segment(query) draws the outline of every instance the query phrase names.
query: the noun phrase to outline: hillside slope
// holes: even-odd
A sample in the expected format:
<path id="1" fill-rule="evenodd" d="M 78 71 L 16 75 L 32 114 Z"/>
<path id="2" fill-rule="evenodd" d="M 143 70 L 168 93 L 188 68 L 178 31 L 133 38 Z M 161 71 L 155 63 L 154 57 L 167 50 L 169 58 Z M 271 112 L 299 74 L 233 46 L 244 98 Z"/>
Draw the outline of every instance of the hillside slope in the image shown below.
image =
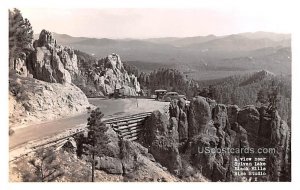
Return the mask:
<path id="1" fill-rule="evenodd" d="M 25 77 L 21 77 L 16 75 L 11 74 L 9 80 L 9 115 L 10 127 L 14 129 L 24 127 L 28 124 L 38 123 L 38 122 L 50 120 L 81 113 L 86 111 L 86 110 L 90 105 L 87 98 L 83 92 L 77 87 L 73 84 L 68 84 L 50 83 L 30 78 Z"/>

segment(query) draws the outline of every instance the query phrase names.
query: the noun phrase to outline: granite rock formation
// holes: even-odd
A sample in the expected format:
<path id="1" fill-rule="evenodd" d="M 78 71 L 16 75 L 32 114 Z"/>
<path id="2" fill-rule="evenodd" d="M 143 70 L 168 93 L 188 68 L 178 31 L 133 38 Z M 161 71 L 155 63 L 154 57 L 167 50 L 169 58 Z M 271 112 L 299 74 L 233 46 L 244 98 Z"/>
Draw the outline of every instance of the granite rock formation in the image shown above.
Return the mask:
<path id="1" fill-rule="evenodd" d="M 186 101 L 182 98 L 178 100 L 172 100 L 169 107 L 169 113 L 171 120 L 172 118 L 173 123 L 176 123 L 178 129 L 179 141 L 180 143 L 185 142 L 188 138 L 188 130 L 187 115 L 186 111 L 187 111 Z"/>
<path id="2" fill-rule="evenodd" d="M 274 111 L 272 114 L 271 128 L 270 147 L 274 147 L 276 150 L 276 152 L 269 155 L 270 167 L 270 176 L 269 180 L 272 181 L 287 181 L 291 180 L 290 174 L 291 170 L 290 165 L 290 131 L 289 127 L 286 123 L 286 122 L 282 120 L 277 111 Z"/>
<path id="3" fill-rule="evenodd" d="M 203 131 L 207 130 L 207 126 L 209 122 L 211 119 L 211 114 L 210 107 L 208 103 L 205 99 L 206 98 L 202 97 L 199 96 L 194 98 L 193 99 L 190 104 L 190 106 L 188 112 L 188 138 L 191 139 L 195 136 L 199 134 L 205 132 Z"/>
<path id="4" fill-rule="evenodd" d="M 237 122 L 238 113 L 240 109 L 237 105 L 229 105 L 227 106 L 228 118 L 230 125 L 235 124 L 233 123 Z"/>
<path id="5" fill-rule="evenodd" d="M 260 115 L 258 111 L 255 106 L 251 105 L 250 105 L 242 108 L 241 109 L 238 113 L 237 122 L 242 126 L 249 132 L 253 133 L 254 134 L 258 134 L 259 128 L 259 115 Z"/>
<path id="6" fill-rule="evenodd" d="M 169 109 L 170 119 L 165 115 L 159 112 L 154 112 L 151 117 L 147 119 L 145 125 L 146 129 L 145 134 L 146 144 L 156 160 L 166 167 L 174 174 L 179 175 L 189 176 L 198 171 L 204 176 L 212 181 L 241 181 L 242 178 L 233 174 L 233 159 L 243 156 L 248 153 L 241 150 L 249 150 L 249 148 L 257 148 L 261 147 L 276 148 L 276 153 L 265 155 L 268 160 L 268 170 L 266 178 L 260 180 L 283 181 L 290 180 L 290 139 L 290 130 L 288 126 L 280 117 L 277 111 L 273 112 L 266 110 L 263 112 L 261 107 L 259 112 L 255 106 L 247 106 L 240 109 L 236 106 L 220 104 L 214 103 L 213 107 L 204 97 L 195 97 L 188 107 L 183 101 L 173 100 L 170 104 Z M 217 150 L 226 150 L 229 148 L 239 149 L 240 152 L 233 153 Z M 179 141 L 179 154 L 176 147 Z M 186 127 L 180 127 L 182 121 Z M 187 168 L 192 172 L 183 171 Z M 180 118 L 186 118 L 183 116 L 187 116 L 187 120 Z M 173 171 L 176 167 L 176 172 Z"/>
<path id="7" fill-rule="evenodd" d="M 96 66 L 99 69 L 91 70 L 89 71 L 88 76 L 90 76 L 93 82 L 101 92 L 105 95 L 113 94 L 116 90 L 118 90 L 125 95 L 130 96 L 137 96 L 138 94 L 141 90 L 140 85 L 138 81 L 136 76 L 132 74 L 130 76 L 124 68 L 123 64 L 119 55 L 113 53 L 109 55 L 105 58 L 99 60 Z"/>
<path id="8" fill-rule="evenodd" d="M 96 58 L 84 53 L 66 46 L 59 45 L 54 36 L 50 31 L 42 30 L 37 40 L 35 40 L 33 44 L 34 50 L 27 55 L 21 56 L 15 61 L 14 70 L 21 76 L 27 77 L 27 76 L 47 82 L 64 84 L 69 83 L 73 83 L 84 91 L 85 94 L 91 96 L 101 96 L 114 94 L 116 90 L 126 96 L 138 96 L 141 90 L 140 85 L 137 78 L 134 74 L 130 74 L 126 71 L 119 55 L 113 53 L 102 59 L 97 60 Z M 88 59 L 92 58 L 94 62 L 87 61 L 85 56 L 89 57 Z"/>
<path id="9" fill-rule="evenodd" d="M 167 167 L 170 172 L 175 174 L 179 174 L 182 166 L 181 159 L 178 148 L 178 143 L 179 145 L 178 138 L 179 140 L 177 129 L 176 118 L 172 117 L 169 122 L 167 116 L 159 111 L 155 111 L 146 121 L 145 126 L 145 134 L 146 146 L 149 147 L 149 152 L 153 155 L 154 159 L 163 165 L 163 166 Z"/>
<path id="10" fill-rule="evenodd" d="M 72 83 L 71 73 L 73 74 L 78 73 L 77 60 L 76 56 L 71 48 L 65 47 L 58 45 L 52 33 L 43 29 L 40 34 L 39 39 L 34 42 L 34 50 L 29 56 L 27 61 L 28 71 L 32 74 L 34 78 L 47 82 L 64 84 L 67 83 Z"/>

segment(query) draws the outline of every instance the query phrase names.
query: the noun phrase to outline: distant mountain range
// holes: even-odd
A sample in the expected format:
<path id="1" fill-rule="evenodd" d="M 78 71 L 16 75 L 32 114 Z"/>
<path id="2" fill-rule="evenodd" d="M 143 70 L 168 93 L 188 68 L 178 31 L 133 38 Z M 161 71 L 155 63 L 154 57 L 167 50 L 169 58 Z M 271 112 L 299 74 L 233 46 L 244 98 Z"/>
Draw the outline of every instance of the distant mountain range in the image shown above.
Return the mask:
<path id="1" fill-rule="evenodd" d="M 74 48 L 91 54 L 99 58 L 104 57 L 111 53 L 117 53 L 121 56 L 123 60 L 136 66 L 141 70 L 147 72 L 162 67 L 169 67 L 176 68 L 196 79 L 210 79 L 228 76 L 233 74 L 264 69 L 266 69 L 276 74 L 291 74 L 291 34 L 281 34 L 266 32 L 257 32 L 253 33 L 244 33 L 222 36 L 217 36 L 213 35 L 178 38 L 174 37 L 162 38 L 136 39 L 114 39 L 100 38 L 74 37 L 64 34 L 53 33 L 59 44 L 70 46 Z"/>

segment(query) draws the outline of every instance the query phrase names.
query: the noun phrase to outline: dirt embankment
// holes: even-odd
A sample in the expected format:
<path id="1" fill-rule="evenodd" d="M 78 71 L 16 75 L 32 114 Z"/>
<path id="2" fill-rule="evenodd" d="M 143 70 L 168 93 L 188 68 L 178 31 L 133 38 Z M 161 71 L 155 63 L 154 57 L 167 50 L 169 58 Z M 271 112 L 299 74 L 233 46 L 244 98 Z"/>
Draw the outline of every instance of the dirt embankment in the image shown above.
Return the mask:
<path id="1" fill-rule="evenodd" d="M 91 106 L 90 105 L 86 96 L 79 88 L 72 84 L 67 84 L 49 83 L 34 79 L 14 76 L 10 76 L 9 81 L 9 114 L 10 128 L 15 129 L 23 127 L 31 124 L 55 119 L 80 113 L 85 112 L 87 107 Z"/>

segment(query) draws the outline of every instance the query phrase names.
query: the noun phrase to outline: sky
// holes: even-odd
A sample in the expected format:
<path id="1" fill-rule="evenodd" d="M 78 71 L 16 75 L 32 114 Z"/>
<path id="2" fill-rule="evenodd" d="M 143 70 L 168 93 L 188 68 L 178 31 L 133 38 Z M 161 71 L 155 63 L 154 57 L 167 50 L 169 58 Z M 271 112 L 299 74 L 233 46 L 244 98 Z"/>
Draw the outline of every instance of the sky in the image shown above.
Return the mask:
<path id="1" fill-rule="evenodd" d="M 78 37 L 115 38 L 141 38 L 164 37 L 178 37 L 201 36 L 212 34 L 217 35 L 225 35 L 246 32 L 264 31 L 282 33 L 291 33 L 293 27 L 291 6 L 285 1 L 266 1 L 244 0 L 242 1 L 210 1 L 207 4 L 203 3 L 198 6 L 181 6 L 179 3 L 178 6 L 151 6 L 148 8 L 136 6 L 132 8 L 120 7 L 115 8 L 110 6 L 104 8 L 100 6 L 93 8 L 83 6 L 84 8 L 73 7 L 66 9 L 62 5 L 60 9 L 55 6 L 46 8 L 26 7 L 18 7 L 22 12 L 24 17 L 29 19 L 33 27 L 35 33 L 39 33 L 43 28 L 53 32 L 65 34 Z M 227 2 L 222 4 L 221 2 Z"/>
<path id="2" fill-rule="evenodd" d="M 152 7 L 157 9 L 158 6 L 139 4 L 142 0 L 138 0 L 128 4 L 128 0 L 122 0 L 118 3 L 115 3 L 116 0 L 107 0 L 110 4 L 94 6 L 87 0 L 77 0 L 81 2 L 76 4 L 76 0 L 10 0 L 0 0 L 0 15 L 1 25 L 8 25 L 8 18 L 7 9 L 15 7 L 20 8 L 25 17 L 29 18 L 36 33 L 44 28 L 56 32 L 69 34 L 75 36 L 118 38 L 124 38 L 131 37 L 136 38 L 174 36 L 188 36 L 214 34 L 219 35 L 250 31 L 259 31 L 288 32 L 293 31 L 293 57 L 292 61 L 293 93 L 293 97 L 300 97 L 300 91 L 299 87 L 300 79 L 300 63 L 300 49 L 299 4 L 300 0 L 294 0 L 292 4 L 290 0 L 239 0 L 235 1 L 231 0 L 208 0 L 203 4 L 204 0 L 194 0 L 202 3 L 196 6 L 192 5 L 183 5 L 177 2 L 173 4 L 162 0 L 148 0 L 148 3 L 156 2 L 163 3 L 159 7 L 168 8 L 197 9 L 199 17 L 192 17 L 184 18 L 180 13 L 176 13 L 180 19 L 172 19 L 172 14 L 157 15 L 152 11 L 151 15 L 142 11 L 144 7 Z M 7 105 L 8 97 L 8 77 L 7 72 L 8 68 L 8 64 L 0 64 L 0 77 L 1 85 L 6 92 L 2 93 L 0 100 L 0 105 Z M 0 59 L 0 63 L 6 63 L 8 59 L 8 42 L 7 27 L 0 27 L 0 50 L 1 54 Z M 8 183 L 8 172 L 7 162 L 1 162 L 1 171 L 0 184 L 6 185 L 10 189 L 24 189 L 24 186 L 16 183 Z M 133 7 L 137 8 L 136 14 L 139 14 L 141 18 L 137 18 L 133 21 L 128 20 L 129 16 L 117 16 L 118 12 L 111 7 Z M 266 183 L 268 187 L 276 189 L 281 185 L 287 189 L 295 189 L 295 185 L 299 186 L 299 180 L 293 180 L 293 182 L 288 184 Z M 1 137 L 1 148 L 7 149 L 8 145 L 8 136 L 5 131 L 0 133 Z M 2 109 L 0 114 L 1 120 L 8 124 L 8 109 Z M 300 105 L 299 98 L 292 98 L 292 104 L 293 110 L 297 110 Z M 262 185 L 260 182 L 249 186 L 243 186 L 243 189 L 253 189 L 253 185 L 257 189 L 261 189 Z M 293 149 L 293 160 L 300 160 L 299 149 Z M 293 179 L 299 179 L 300 175 L 299 170 L 294 170 L 293 175 Z M 90 184 L 72 183 L 73 187 L 81 185 L 88 189 Z M 205 183 L 200 185 L 205 189 L 211 188 L 211 183 Z M 104 188 L 111 188 L 112 183 L 104 183 L 100 185 Z M 89 8 L 96 8 L 101 19 L 94 14 L 95 11 L 90 12 Z M 292 144 L 299 144 L 300 138 L 292 138 Z M 59 186 L 59 183 L 48 186 L 43 186 L 43 189 L 53 189 L 53 185 Z M 294 134 L 300 134 L 299 127 L 293 127 Z M 300 162 L 293 162 L 293 168 L 300 168 Z M 173 182 L 171 189 L 181 189 L 178 185 Z M 31 189 L 40 189 L 40 187 L 28 184 Z M 298 117 L 292 117 L 293 123 L 298 123 Z M 143 186 L 129 186 L 133 189 L 139 189 Z M 222 189 L 232 189 L 232 185 L 222 187 Z M 119 187 L 122 188 L 123 183 L 118 183 Z M 191 24 L 185 24 L 191 19 Z M 81 18 L 79 14 L 87 16 Z M 145 27 L 151 29 L 146 32 Z M 193 187 L 198 188 L 196 183 Z M 298 115 L 294 111 L 293 115 Z M 4 156 L 4 159 L 8 158 L 8 156 Z M 193 0 L 184 0 L 186 2 Z M 102 10 L 104 6 L 106 11 Z M 173 2 L 178 0 L 170 0 Z M 82 8 L 79 12 L 78 8 Z"/>

